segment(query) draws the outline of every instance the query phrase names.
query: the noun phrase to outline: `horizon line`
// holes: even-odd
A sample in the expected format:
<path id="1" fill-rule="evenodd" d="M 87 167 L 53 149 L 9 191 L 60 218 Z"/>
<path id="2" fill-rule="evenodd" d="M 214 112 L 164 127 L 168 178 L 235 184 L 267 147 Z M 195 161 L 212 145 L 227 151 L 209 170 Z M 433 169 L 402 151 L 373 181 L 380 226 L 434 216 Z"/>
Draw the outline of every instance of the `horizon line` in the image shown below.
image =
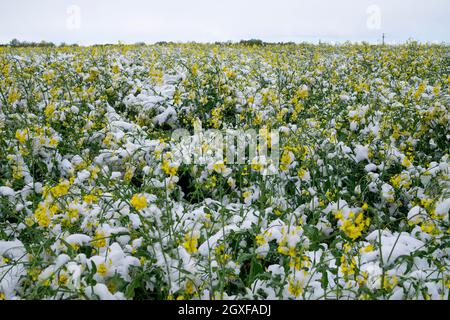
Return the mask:
<path id="1" fill-rule="evenodd" d="M 412 37 L 405 40 L 396 41 L 394 40 L 387 40 L 383 43 L 381 39 L 373 40 L 353 40 L 349 39 L 333 40 L 328 39 L 325 37 L 324 39 L 318 38 L 314 40 L 309 39 L 301 40 L 265 40 L 258 38 L 248 38 L 237 40 L 212 40 L 208 41 L 198 40 L 180 40 L 132 41 L 116 40 L 113 42 L 107 41 L 88 44 L 83 44 L 79 42 L 73 42 L 71 43 L 64 41 L 55 42 L 43 39 L 44 40 L 35 41 L 21 40 L 17 38 L 14 38 L 8 42 L 0 42 L 0 46 L 11 46 L 11 41 L 16 40 L 20 43 L 38 44 L 43 43 L 52 44 L 56 46 L 72 46 L 87 47 L 103 45 L 156 45 L 165 43 L 170 44 L 239 44 L 243 42 L 256 41 L 260 41 L 264 44 L 327 44 L 331 45 L 342 44 L 363 44 L 365 43 L 373 45 L 400 45 L 415 42 L 421 44 L 437 44 L 446 45 L 450 43 L 446 40 L 419 40 Z"/>

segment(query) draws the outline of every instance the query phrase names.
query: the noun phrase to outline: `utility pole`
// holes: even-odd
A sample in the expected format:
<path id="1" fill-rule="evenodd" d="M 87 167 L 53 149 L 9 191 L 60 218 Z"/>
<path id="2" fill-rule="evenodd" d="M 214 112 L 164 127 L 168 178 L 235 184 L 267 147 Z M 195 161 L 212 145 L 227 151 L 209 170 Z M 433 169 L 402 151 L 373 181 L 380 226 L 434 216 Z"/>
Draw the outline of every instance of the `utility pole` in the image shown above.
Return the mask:
<path id="1" fill-rule="evenodd" d="M 386 44 L 385 43 L 385 33 L 382 33 L 382 45 Z"/>

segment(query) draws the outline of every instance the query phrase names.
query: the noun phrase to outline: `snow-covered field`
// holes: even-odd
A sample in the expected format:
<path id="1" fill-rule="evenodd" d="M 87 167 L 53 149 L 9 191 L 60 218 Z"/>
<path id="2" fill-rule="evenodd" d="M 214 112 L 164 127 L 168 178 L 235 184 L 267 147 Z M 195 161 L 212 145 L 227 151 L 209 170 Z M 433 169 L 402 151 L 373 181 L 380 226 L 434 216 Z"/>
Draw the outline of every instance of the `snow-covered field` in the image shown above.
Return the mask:
<path id="1" fill-rule="evenodd" d="M 83 48 L 32 49 L 0 48 L 0 299 L 448 299 L 450 295 L 450 150 L 450 105 L 449 46 L 421 45 L 413 42 L 399 46 L 341 45 L 277 45 L 253 47 L 237 45 L 108 46 Z M 264 174 L 265 158 L 257 155 L 243 164 L 228 160 L 212 161 L 205 156 L 211 150 L 207 140 L 201 142 L 202 157 L 191 163 L 176 158 L 177 143 L 171 137 L 175 129 L 185 129 L 192 135 L 200 123 L 203 129 L 254 130 L 274 149 L 269 131 L 279 131 L 279 161 L 277 174 Z"/>

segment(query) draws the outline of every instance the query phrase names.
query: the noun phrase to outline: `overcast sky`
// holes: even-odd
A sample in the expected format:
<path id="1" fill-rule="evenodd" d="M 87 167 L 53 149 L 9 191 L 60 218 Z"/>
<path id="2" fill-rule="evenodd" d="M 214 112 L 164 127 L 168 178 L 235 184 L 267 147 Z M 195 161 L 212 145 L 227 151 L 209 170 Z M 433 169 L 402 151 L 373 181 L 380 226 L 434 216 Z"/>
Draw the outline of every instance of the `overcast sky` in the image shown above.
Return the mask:
<path id="1" fill-rule="evenodd" d="M 0 43 L 6 43 L 16 37 L 20 40 L 77 43 L 86 45 L 96 43 L 116 43 L 120 40 L 126 43 L 166 41 L 200 41 L 207 42 L 258 38 L 268 41 L 346 41 L 344 40 L 379 42 L 382 33 L 386 33 L 386 42 L 401 42 L 411 38 L 421 41 L 438 42 L 450 42 L 450 0 L 271 0 L 146 0 L 38 0 L 0 0 Z"/>

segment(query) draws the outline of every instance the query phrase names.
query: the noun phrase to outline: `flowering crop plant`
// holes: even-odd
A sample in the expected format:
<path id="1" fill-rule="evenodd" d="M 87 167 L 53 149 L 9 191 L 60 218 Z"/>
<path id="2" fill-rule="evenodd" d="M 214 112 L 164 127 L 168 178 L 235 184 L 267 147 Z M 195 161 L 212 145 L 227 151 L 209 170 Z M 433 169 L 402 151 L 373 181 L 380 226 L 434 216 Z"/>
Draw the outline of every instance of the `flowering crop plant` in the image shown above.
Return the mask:
<path id="1" fill-rule="evenodd" d="M 140 300 L 189 299 L 450 299 L 450 47 L 411 41 L 401 45 L 340 44 L 282 44 L 260 45 L 228 44 L 173 44 L 43 48 L 0 48 L 0 299 L 133 299 Z M 198 128 L 225 133 L 230 130 L 254 131 L 267 148 L 243 146 L 244 162 L 230 160 L 228 151 L 243 147 L 240 143 L 228 145 L 219 161 L 207 156 L 214 154 L 214 142 L 197 138 L 195 147 L 181 142 L 172 134 L 182 129 L 192 138 Z M 197 155 L 192 162 L 180 157 L 180 145 L 190 155 Z M 268 158 L 276 150 L 280 156 Z"/>

